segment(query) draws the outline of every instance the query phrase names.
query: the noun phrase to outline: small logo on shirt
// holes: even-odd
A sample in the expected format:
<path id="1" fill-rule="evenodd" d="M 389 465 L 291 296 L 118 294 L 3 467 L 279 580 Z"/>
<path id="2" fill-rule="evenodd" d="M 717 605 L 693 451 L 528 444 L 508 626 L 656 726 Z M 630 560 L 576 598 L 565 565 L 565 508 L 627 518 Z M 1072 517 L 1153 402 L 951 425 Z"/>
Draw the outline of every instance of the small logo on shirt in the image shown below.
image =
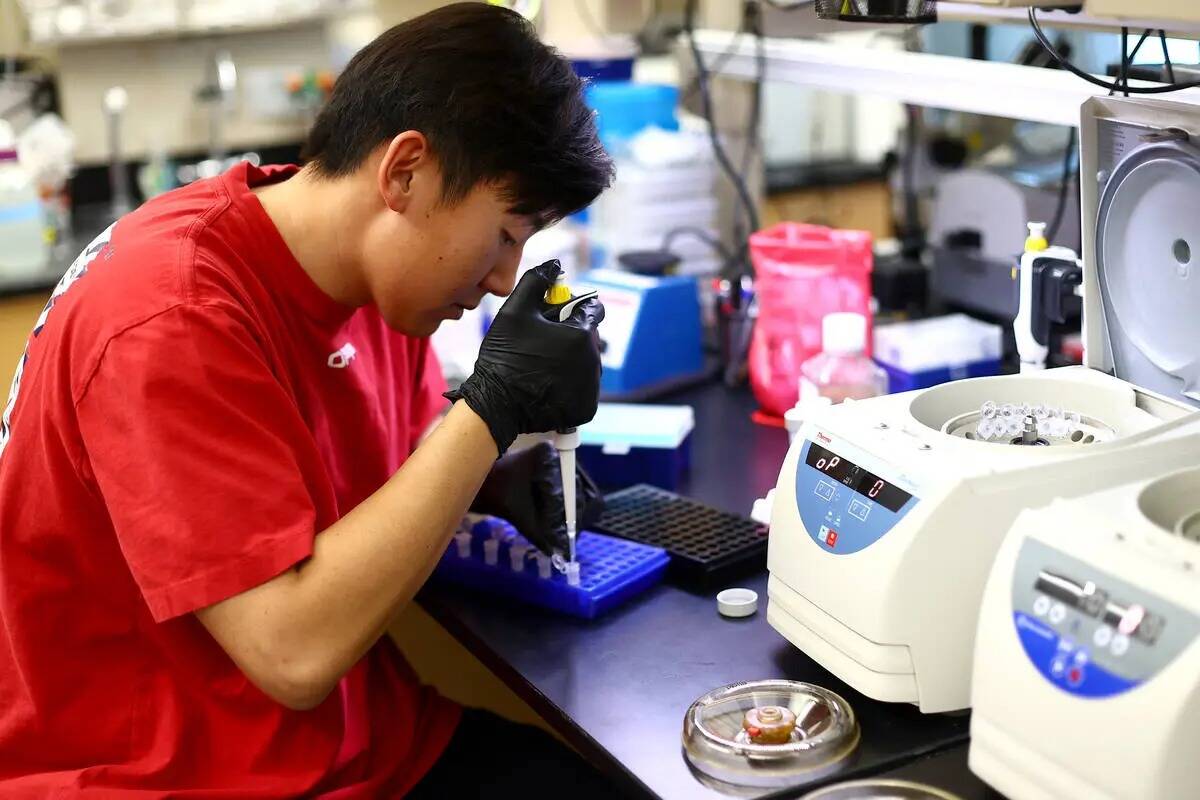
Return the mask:
<path id="1" fill-rule="evenodd" d="M 348 342 L 336 351 L 330 354 L 327 359 L 327 367 L 338 369 L 346 368 L 355 357 L 357 352 L 353 345 Z"/>

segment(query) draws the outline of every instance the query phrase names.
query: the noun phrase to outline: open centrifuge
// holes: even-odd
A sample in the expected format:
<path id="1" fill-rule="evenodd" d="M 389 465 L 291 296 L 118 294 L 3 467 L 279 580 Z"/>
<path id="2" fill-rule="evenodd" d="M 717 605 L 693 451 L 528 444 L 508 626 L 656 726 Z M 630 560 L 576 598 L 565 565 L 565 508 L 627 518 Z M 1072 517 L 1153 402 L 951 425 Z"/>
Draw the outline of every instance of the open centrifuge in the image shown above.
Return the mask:
<path id="1" fill-rule="evenodd" d="M 999 550 L 983 597 L 974 657 L 972 738 L 969 760 L 972 771 L 1013 800 L 1165 800 L 1197 796 L 1199 788 L 1194 762 L 1200 743 L 1200 469 L 1193 468 L 1055 503 L 1020 514 Z"/>
<path id="2" fill-rule="evenodd" d="M 1193 422 L 1200 395 L 1200 154 L 1188 137 L 1200 135 L 1200 107 L 1159 101 L 1094 99 L 1084 106 L 1081 135 L 1083 186 L 1084 242 L 1083 275 L 1085 366 L 955 382 L 918 391 L 816 409 L 793 441 L 776 488 L 769 548 L 769 622 L 789 640 L 860 692 L 880 700 L 915 703 L 927 713 L 968 707 L 972 651 L 982 589 L 996 551 L 1018 511 L 1140 477 L 1154 470 L 1200 462 L 1200 424 Z"/>

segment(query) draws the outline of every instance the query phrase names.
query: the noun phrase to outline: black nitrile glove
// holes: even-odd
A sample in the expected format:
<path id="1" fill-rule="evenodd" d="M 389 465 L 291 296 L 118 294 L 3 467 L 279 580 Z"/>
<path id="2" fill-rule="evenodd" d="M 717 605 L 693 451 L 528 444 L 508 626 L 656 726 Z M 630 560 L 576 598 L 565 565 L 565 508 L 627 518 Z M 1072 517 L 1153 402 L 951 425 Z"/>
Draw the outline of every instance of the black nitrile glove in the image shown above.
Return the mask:
<path id="1" fill-rule="evenodd" d="M 534 446 L 505 456 L 498 460 L 485 480 L 470 510 L 477 513 L 493 515 L 507 520 L 527 539 L 547 555 L 568 552 L 560 462 L 557 451 L 549 442 L 541 442 Z M 583 530 L 594 522 L 603 510 L 603 499 L 591 477 L 577 463 L 576 474 L 576 510 L 577 530 Z"/>
<path id="2" fill-rule="evenodd" d="M 603 305 L 594 298 L 580 302 L 565 322 L 552 321 L 543 315 L 545 294 L 561 271 L 557 259 L 528 270 L 501 308 L 482 343 L 473 373 L 459 388 L 444 395 L 453 402 L 461 398 L 485 421 L 502 456 L 518 434 L 560 430 L 579 426 L 593 419 L 598 405 L 601 366 L 597 327 L 604 317 Z"/>

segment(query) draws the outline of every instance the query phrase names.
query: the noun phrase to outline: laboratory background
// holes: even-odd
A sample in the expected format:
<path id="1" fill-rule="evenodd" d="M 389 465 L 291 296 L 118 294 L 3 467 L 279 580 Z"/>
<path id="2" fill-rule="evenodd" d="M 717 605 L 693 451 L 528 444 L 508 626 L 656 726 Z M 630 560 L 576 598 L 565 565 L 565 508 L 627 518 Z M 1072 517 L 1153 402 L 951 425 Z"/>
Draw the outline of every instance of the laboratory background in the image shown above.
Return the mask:
<path id="1" fill-rule="evenodd" d="M 525 247 L 522 270 L 558 258 L 572 294 L 596 292 L 603 303 L 601 402 L 593 422 L 555 438 L 561 459 L 579 461 L 605 494 L 605 511 L 573 540 L 570 560 L 546 557 L 501 518 L 465 518 L 423 591 L 389 631 L 423 678 L 451 698 L 549 729 L 634 797 L 674 799 L 734 797 L 1185 800 L 1200 791 L 1200 273 L 1200 98 L 1200 4 L 1192 0 L 1089 0 L 1035 6 L 1016 0 L 506 0 L 575 66 L 616 171 L 614 183 L 588 208 L 536 234 Z M 446 3 L 411 0 L 0 0 L 0 368 L 4 389 L 57 283 L 88 241 L 143 202 L 238 164 L 298 163 L 306 133 L 352 55 L 391 26 Z M 451 387 L 467 378 L 502 299 L 493 297 L 435 332 L 431 342 Z"/>

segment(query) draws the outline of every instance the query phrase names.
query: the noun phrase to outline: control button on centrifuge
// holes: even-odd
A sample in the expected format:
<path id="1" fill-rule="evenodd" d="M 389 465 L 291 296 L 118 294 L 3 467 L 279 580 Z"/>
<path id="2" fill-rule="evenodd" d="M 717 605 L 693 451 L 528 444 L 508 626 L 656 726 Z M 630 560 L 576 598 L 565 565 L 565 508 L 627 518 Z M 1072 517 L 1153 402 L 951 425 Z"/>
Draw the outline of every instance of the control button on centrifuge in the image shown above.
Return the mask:
<path id="1" fill-rule="evenodd" d="M 1128 651 L 1129 645 L 1129 640 L 1127 635 L 1120 633 L 1116 633 L 1113 637 L 1111 643 L 1110 648 L 1113 655 L 1118 657 L 1123 655 Z"/>
<path id="2" fill-rule="evenodd" d="M 1051 674 L 1057 678 L 1061 678 L 1066 670 L 1066 659 L 1060 656 L 1053 659 L 1051 663 Z"/>
<path id="3" fill-rule="evenodd" d="M 817 483 L 814 489 L 814 493 L 818 496 L 828 501 L 832 499 L 835 491 L 834 485 L 822 480 Z"/>
<path id="4" fill-rule="evenodd" d="M 837 541 L 838 535 L 837 531 L 832 529 L 827 526 L 822 525 L 818 533 L 818 539 L 832 549 L 835 547 Z"/>
<path id="5" fill-rule="evenodd" d="M 1045 616 L 1050 609 L 1051 601 L 1046 595 L 1038 595 L 1034 601 L 1033 606 L 1034 613 L 1038 616 Z"/>
<path id="6" fill-rule="evenodd" d="M 1065 606 L 1061 603 L 1054 603 L 1049 611 L 1048 618 L 1051 623 L 1056 624 L 1060 623 L 1065 618 L 1066 612 Z"/>
<path id="7" fill-rule="evenodd" d="M 1070 686 L 1076 686 L 1081 685 L 1085 672 L 1082 666 L 1072 666 L 1067 672 L 1067 681 Z"/>
<path id="8" fill-rule="evenodd" d="M 849 513 L 860 520 L 865 521 L 870 511 L 870 506 L 857 500 L 852 500 L 849 507 Z"/>
<path id="9" fill-rule="evenodd" d="M 1075 651 L 1073 658 L 1074 662 L 1077 666 L 1085 665 L 1089 660 L 1088 652 L 1085 649 L 1081 648 Z"/>
<path id="10" fill-rule="evenodd" d="M 1103 648 L 1107 648 L 1112 640 L 1113 636 L 1113 629 L 1105 625 L 1101 625 L 1095 629 L 1093 636 L 1093 643 L 1098 647 Z"/>

